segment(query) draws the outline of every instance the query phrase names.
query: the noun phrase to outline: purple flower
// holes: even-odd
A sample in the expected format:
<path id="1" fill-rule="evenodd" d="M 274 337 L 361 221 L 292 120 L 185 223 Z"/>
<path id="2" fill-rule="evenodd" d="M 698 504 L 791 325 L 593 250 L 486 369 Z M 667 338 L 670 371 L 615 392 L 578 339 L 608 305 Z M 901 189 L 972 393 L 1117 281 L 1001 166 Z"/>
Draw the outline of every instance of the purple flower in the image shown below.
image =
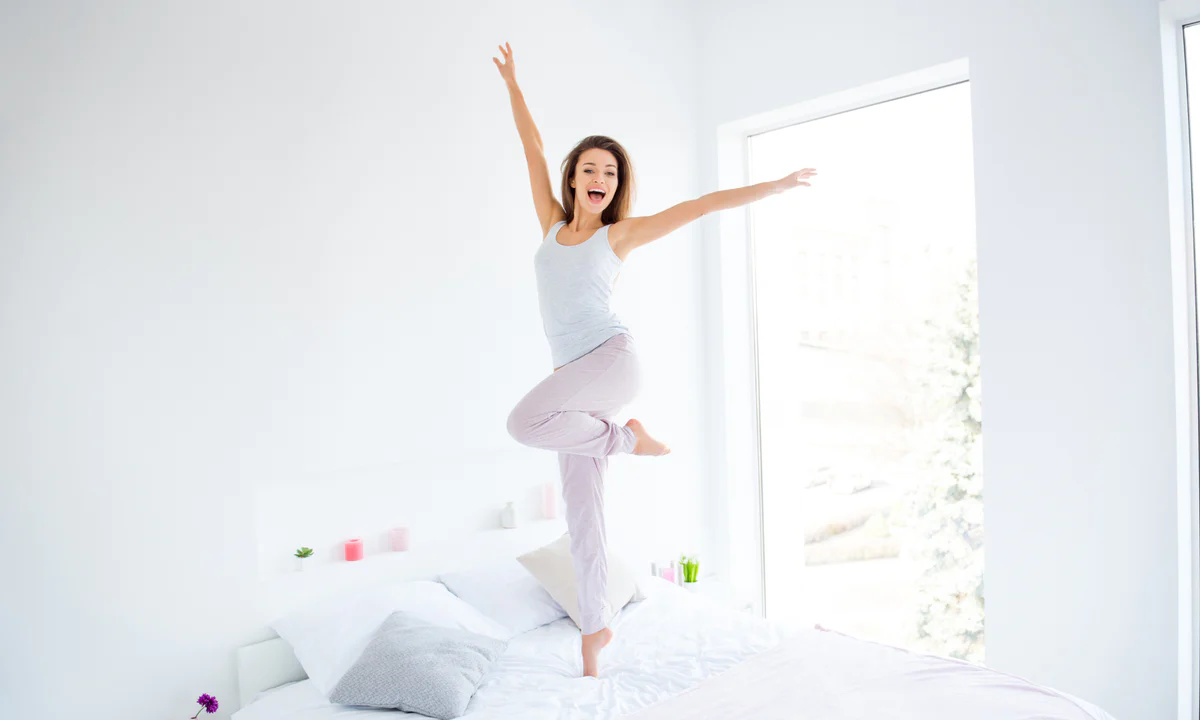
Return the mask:
<path id="1" fill-rule="evenodd" d="M 219 706 L 217 698 L 206 693 L 198 698 L 197 703 L 202 706 L 193 717 L 193 720 L 199 715 L 201 711 L 205 711 L 211 714 L 216 712 Z"/>

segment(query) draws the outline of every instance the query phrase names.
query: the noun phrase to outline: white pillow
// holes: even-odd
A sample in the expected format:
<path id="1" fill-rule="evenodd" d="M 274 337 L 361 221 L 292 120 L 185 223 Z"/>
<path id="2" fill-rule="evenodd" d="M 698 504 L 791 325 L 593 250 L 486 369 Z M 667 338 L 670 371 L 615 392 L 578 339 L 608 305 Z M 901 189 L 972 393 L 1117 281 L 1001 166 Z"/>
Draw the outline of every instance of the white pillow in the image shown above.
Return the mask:
<path id="1" fill-rule="evenodd" d="M 477 609 L 485 616 L 508 628 L 510 635 L 507 639 L 566 617 L 567 613 L 520 562 L 513 558 L 493 565 L 440 575 L 439 579 L 454 594 Z"/>
<path id="2" fill-rule="evenodd" d="M 576 625 L 580 626 L 576 581 L 570 550 L 570 534 L 565 534 L 560 538 L 546 546 L 520 556 L 518 560 L 566 612 Z M 635 576 L 628 566 L 618 558 L 610 555 L 608 559 L 607 595 L 608 614 L 605 618 L 606 625 L 629 602 L 644 599 L 644 595 L 639 589 Z"/>
<path id="3" fill-rule="evenodd" d="M 330 598 L 298 608 L 275 621 L 271 626 L 291 647 L 314 686 L 322 696 L 328 697 L 337 683 L 362 653 L 381 624 L 393 611 L 402 610 L 436 626 L 465 630 L 501 640 L 508 640 L 507 630 L 452 594 L 440 583 L 429 581 L 411 581 L 384 585 Z"/>

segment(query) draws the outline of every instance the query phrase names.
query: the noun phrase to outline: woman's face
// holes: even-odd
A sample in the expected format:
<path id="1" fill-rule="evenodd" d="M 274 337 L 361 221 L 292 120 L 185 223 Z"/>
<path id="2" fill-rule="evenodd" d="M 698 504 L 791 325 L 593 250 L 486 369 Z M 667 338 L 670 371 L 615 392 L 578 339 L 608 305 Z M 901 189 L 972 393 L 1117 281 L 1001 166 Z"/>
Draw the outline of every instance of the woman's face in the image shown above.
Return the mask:
<path id="1" fill-rule="evenodd" d="M 575 202 L 576 208 L 598 215 L 609 205 L 614 197 L 618 184 L 618 170 L 616 157 L 609 151 L 597 148 L 591 148 L 582 153 L 576 166 L 574 181 Z"/>

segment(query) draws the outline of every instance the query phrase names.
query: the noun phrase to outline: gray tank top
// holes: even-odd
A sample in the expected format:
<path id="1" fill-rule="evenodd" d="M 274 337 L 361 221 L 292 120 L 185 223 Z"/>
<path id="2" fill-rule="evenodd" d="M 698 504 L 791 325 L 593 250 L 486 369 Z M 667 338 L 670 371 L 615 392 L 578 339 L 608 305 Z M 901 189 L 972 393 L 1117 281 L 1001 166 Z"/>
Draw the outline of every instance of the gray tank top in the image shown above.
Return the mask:
<path id="1" fill-rule="evenodd" d="M 535 255 L 535 268 L 540 308 L 544 329 L 551 348 L 553 367 L 557 368 L 583 356 L 616 335 L 629 332 L 609 307 L 614 281 L 623 264 L 609 245 L 607 225 L 597 230 L 583 243 L 571 246 L 562 245 L 557 240 L 557 233 L 566 222 L 561 221 L 554 224 Z"/>

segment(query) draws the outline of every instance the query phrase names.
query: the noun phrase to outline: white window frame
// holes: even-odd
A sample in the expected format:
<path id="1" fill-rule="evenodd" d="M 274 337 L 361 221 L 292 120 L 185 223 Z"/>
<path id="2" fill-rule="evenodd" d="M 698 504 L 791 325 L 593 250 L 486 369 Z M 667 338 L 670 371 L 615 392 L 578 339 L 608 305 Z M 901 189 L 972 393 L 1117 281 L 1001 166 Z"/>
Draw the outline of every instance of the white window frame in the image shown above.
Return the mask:
<path id="1" fill-rule="evenodd" d="M 717 469 L 724 481 L 715 483 L 713 505 L 717 510 L 716 545 L 726 550 L 719 563 L 736 597 L 765 615 L 765 549 L 757 356 L 757 332 L 752 237 L 749 208 L 741 207 L 719 213 L 719 240 L 714 249 L 720 287 L 720 369 L 716 375 L 723 385 L 724 458 L 718 458 Z M 718 188 L 725 189 L 740 187 L 749 183 L 749 138 L 754 135 L 969 81 L 969 63 L 966 58 L 720 125 L 717 130 Z"/>
<path id="2" fill-rule="evenodd" d="M 1197 347 L 1195 255 L 1195 238 L 1192 196 L 1193 169 L 1191 163 L 1183 26 L 1200 21 L 1200 0 L 1165 0 L 1160 5 L 1166 111 L 1166 139 L 1171 257 L 1176 419 L 1177 513 L 1179 570 L 1178 626 L 1178 707 L 1180 720 L 1200 717 L 1200 537 L 1200 502 L 1197 428 L 1200 403 L 1197 386 Z"/>

